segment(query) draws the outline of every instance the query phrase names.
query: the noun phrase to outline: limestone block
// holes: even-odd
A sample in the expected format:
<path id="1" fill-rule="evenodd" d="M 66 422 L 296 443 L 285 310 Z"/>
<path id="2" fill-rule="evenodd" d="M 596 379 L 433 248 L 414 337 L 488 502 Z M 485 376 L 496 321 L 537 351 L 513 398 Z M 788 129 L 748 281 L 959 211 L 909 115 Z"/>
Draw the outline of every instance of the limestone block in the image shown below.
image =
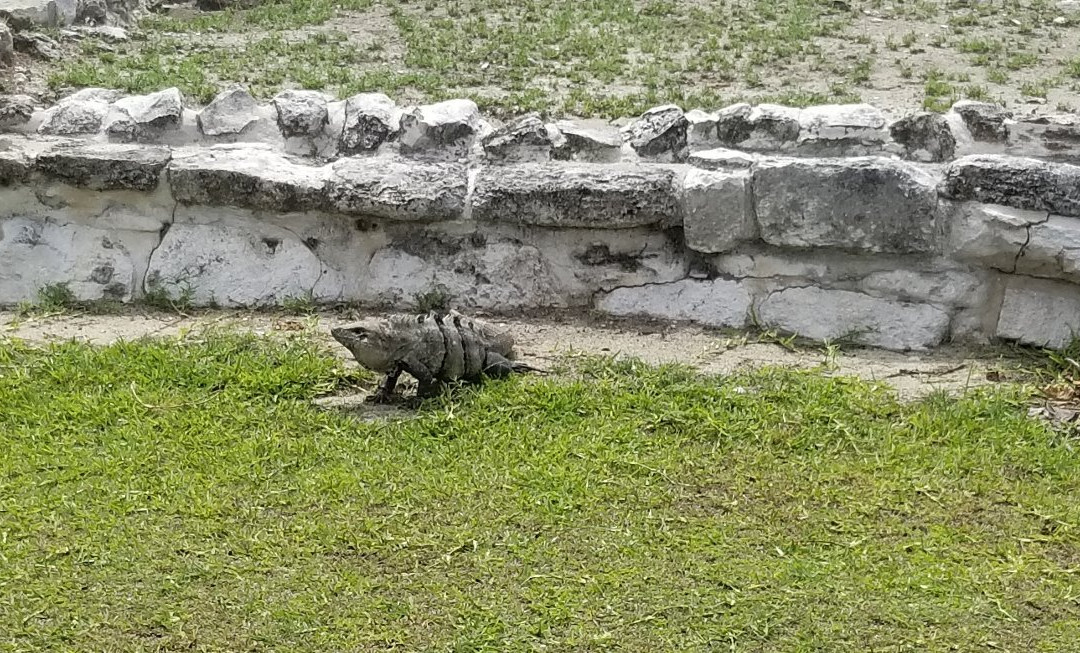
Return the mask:
<path id="1" fill-rule="evenodd" d="M 957 102 L 951 107 L 950 112 L 958 114 L 975 141 L 994 142 L 1005 142 L 1007 135 L 1006 122 L 1012 118 L 1012 113 L 1000 106 L 994 104 L 969 100 L 962 100 Z"/>
<path id="2" fill-rule="evenodd" d="M 429 222 L 460 219 L 465 209 L 468 178 L 465 166 L 447 162 L 420 162 L 386 157 L 341 159 L 333 164 L 327 187 L 327 199 L 331 208 L 345 214 L 370 216 L 400 221 Z"/>
<path id="3" fill-rule="evenodd" d="M 824 156 L 848 156 L 869 154 L 880 151 L 889 138 L 884 115 L 879 109 L 867 104 L 848 104 L 844 105 L 823 105 L 808 107 L 798 113 L 799 126 L 798 153 Z"/>
<path id="4" fill-rule="evenodd" d="M 868 157 L 847 159 L 774 159 L 762 161 L 753 170 L 754 206 L 762 239 L 771 245 L 792 247 L 829 247 L 885 253 L 915 253 L 932 251 L 936 245 L 936 206 L 935 179 L 914 165 L 889 159 Z"/>
<path id="5" fill-rule="evenodd" d="M 1043 115 L 1007 123 L 1008 141 L 1009 150 L 1029 156 L 1036 156 L 1064 162 L 1080 163 L 1080 116 L 1067 113 Z"/>
<path id="6" fill-rule="evenodd" d="M 740 282 L 718 279 L 712 280 L 684 279 L 676 282 L 615 289 L 597 296 L 596 309 L 615 316 L 642 317 L 670 320 L 689 321 L 713 327 L 744 327 L 748 320 L 752 296 Z"/>
<path id="7" fill-rule="evenodd" d="M 911 160 L 926 162 L 935 162 L 950 161 L 956 154 L 956 140 L 946 118 L 940 114 L 931 112 L 919 112 L 899 119 L 890 126 L 891 137 L 904 148 L 904 157 Z"/>
<path id="8" fill-rule="evenodd" d="M 481 121 L 478 107 L 473 101 L 464 99 L 454 99 L 434 104 L 417 107 L 403 113 L 400 118 L 400 138 L 402 153 L 432 153 L 446 157 L 461 156 L 468 152 L 479 135 L 481 128 Z"/>
<path id="9" fill-rule="evenodd" d="M 611 163 L 620 160 L 623 138 L 618 128 L 606 122 L 598 120 L 584 120 L 580 121 L 560 120 L 554 124 L 565 141 L 562 147 L 556 148 L 554 155 L 556 159 L 600 163 Z"/>
<path id="10" fill-rule="evenodd" d="M 813 287 L 799 287 L 773 292 L 761 302 L 757 309 L 757 315 L 762 324 L 817 341 L 849 338 L 856 343 L 894 350 L 924 350 L 940 344 L 948 334 L 950 321 L 947 313 L 930 305 L 888 300 L 846 290 L 829 290 Z"/>
<path id="11" fill-rule="evenodd" d="M 1017 276 L 1008 279 L 996 333 L 998 337 L 1030 345 L 1058 348 L 1067 346 L 1080 331 L 1080 286 L 1056 281 L 1035 279 Z"/>
<path id="12" fill-rule="evenodd" d="M 346 100 L 344 121 L 340 147 L 342 154 L 347 155 L 376 152 L 382 144 L 394 139 L 398 134 L 400 126 L 400 111 L 389 97 L 381 93 L 362 93 L 350 97 Z"/>
<path id="13" fill-rule="evenodd" d="M 771 104 L 763 104 L 752 107 L 741 104 L 721 110 L 718 122 L 718 136 L 722 144 L 755 151 L 777 151 L 794 147 L 798 140 L 801 130 L 800 109 Z"/>
<path id="14" fill-rule="evenodd" d="M 283 212 L 316 210 L 326 205 L 325 191 L 328 168 L 303 165 L 264 147 L 248 146 L 222 146 L 218 147 L 177 149 L 168 171 L 168 178 L 175 200 L 184 204 L 222 205 Z"/>
<path id="15" fill-rule="evenodd" d="M 213 137 L 238 135 L 243 133 L 258 121 L 259 105 L 246 89 L 237 85 L 220 93 L 198 114 L 197 124 L 204 135 Z"/>
<path id="16" fill-rule="evenodd" d="M 109 111 L 109 104 L 99 101 L 93 101 L 72 100 L 57 105 L 44 112 L 38 131 L 42 134 L 68 136 L 93 134 L 99 131 L 105 118 Z"/>
<path id="17" fill-rule="evenodd" d="M 288 89 L 278 94 L 271 100 L 277 112 L 277 124 L 282 135 L 288 138 L 299 137 L 314 137 L 323 131 L 329 123 L 328 101 L 326 95 L 317 91 Z"/>
<path id="18" fill-rule="evenodd" d="M 747 169 L 760 159 L 760 155 L 724 148 L 716 148 L 707 150 L 701 150 L 690 154 L 687 161 L 691 166 L 707 170 L 726 170 Z"/>
<path id="19" fill-rule="evenodd" d="M 650 109 L 621 130 L 626 141 L 640 156 L 660 161 L 673 162 L 684 161 L 687 154 L 687 133 L 688 121 L 681 108 L 673 105 L 666 105 Z"/>
<path id="20" fill-rule="evenodd" d="M 22 126 L 30 120 L 34 111 L 34 99 L 27 95 L 0 95 L 0 130 Z"/>
<path id="21" fill-rule="evenodd" d="M 489 159 L 506 163 L 534 162 L 550 160 L 553 147 L 552 137 L 537 113 L 530 113 L 516 119 L 497 129 L 482 139 L 485 152 Z"/>
<path id="22" fill-rule="evenodd" d="M 483 221 L 508 222 L 554 227 L 600 227 L 613 229 L 651 225 L 673 225 L 681 222 L 679 197 L 676 188 L 676 173 L 668 167 L 630 164 L 603 165 L 568 163 L 549 163 L 485 167 L 478 173 L 473 197 L 472 218 Z"/>
<path id="23" fill-rule="evenodd" d="M 174 87 L 144 96 L 132 96 L 119 99 L 112 104 L 112 119 L 106 128 L 106 133 L 113 139 L 125 141 L 148 142 L 159 139 L 167 132 L 180 130 L 183 112 L 182 97 L 178 89 Z"/>
<path id="24" fill-rule="evenodd" d="M 690 150 L 711 149 L 718 147 L 720 143 L 717 134 L 717 127 L 719 119 L 719 112 L 706 112 L 699 109 L 694 109 L 684 114 L 687 121 L 687 144 Z"/>
<path id="25" fill-rule="evenodd" d="M 921 302 L 947 306 L 962 306 L 967 307 L 981 305 L 985 299 L 986 280 L 979 276 L 960 270 L 942 270 L 930 272 L 897 269 L 873 272 L 862 279 L 858 285 L 869 294 L 907 301 Z"/>
<path id="26" fill-rule="evenodd" d="M 1029 239 L 1029 227 L 1046 221 L 1050 217 L 1046 212 L 1030 211 L 998 205 L 974 203 L 966 203 L 957 207 L 949 226 L 949 250 L 952 257 L 960 261 L 991 267 L 1007 272 L 1015 271 L 1018 258 Z"/>
<path id="27" fill-rule="evenodd" d="M 96 143 L 91 145 L 59 146 L 40 154 L 36 161 L 37 170 L 71 185 L 97 191 L 125 189 L 129 190 L 150 191 L 157 188 L 162 173 L 171 158 L 171 153 L 168 147 Z"/>
<path id="28" fill-rule="evenodd" d="M 738 243 L 756 238 L 756 225 L 753 213 L 753 203 L 749 171 L 726 172 L 691 169 L 685 176 L 683 184 L 683 223 L 686 242 L 690 248 L 701 252 L 718 253 L 733 249 Z"/>
<path id="29" fill-rule="evenodd" d="M 987 154 L 966 156 L 947 165 L 940 193 L 951 199 L 999 204 L 1021 209 L 1042 210 L 1063 215 L 1080 216 L 1080 166 L 1061 163 L 1052 163 L 1030 158 Z"/>

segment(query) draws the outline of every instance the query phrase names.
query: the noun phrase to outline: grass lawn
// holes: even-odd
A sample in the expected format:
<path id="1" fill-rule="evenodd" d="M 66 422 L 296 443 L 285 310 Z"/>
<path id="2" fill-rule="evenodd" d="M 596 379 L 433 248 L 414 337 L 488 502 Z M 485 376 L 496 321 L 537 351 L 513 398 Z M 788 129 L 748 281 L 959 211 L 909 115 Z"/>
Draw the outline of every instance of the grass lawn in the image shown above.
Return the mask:
<path id="1" fill-rule="evenodd" d="M 511 379 L 441 399 L 399 419 L 371 421 L 311 404 L 313 396 L 353 388 L 362 378 L 302 335 L 287 340 L 225 334 L 94 347 L 72 343 L 33 348 L 8 341 L 0 348 L 0 651 L 160 650 L 225 651 L 429 650 L 434 651 L 1075 651 L 1080 637 L 1080 464 L 1069 440 L 1027 417 L 1023 390 L 1010 384 L 955 400 L 941 395 L 904 405 L 880 386 L 808 372 L 768 370 L 722 378 L 704 378 L 686 369 L 597 360 L 575 363 L 566 375 Z"/>
<path id="2" fill-rule="evenodd" d="M 403 104 L 469 96 L 494 116 L 534 110 L 554 116 L 624 117 L 664 103 L 711 110 L 739 100 L 772 101 L 795 105 L 865 100 L 886 108 L 943 110 L 960 98 L 1009 102 L 1040 102 L 1064 111 L 1080 105 L 1080 14 L 1061 10 L 1050 0 L 1004 0 L 989 2 L 858 0 L 720 0 L 677 2 L 670 0 L 462 0 L 450 3 L 424 0 L 270 0 L 253 9 L 212 13 L 186 11 L 147 18 L 136 41 L 115 45 L 91 38 L 48 75 L 51 87 L 104 86 L 144 93 L 175 85 L 196 102 L 207 102 L 223 85 L 240 81 L 264 98 L 285 87 L 323 89 L 344 96 L 361 91 L 385 92 Z"/>

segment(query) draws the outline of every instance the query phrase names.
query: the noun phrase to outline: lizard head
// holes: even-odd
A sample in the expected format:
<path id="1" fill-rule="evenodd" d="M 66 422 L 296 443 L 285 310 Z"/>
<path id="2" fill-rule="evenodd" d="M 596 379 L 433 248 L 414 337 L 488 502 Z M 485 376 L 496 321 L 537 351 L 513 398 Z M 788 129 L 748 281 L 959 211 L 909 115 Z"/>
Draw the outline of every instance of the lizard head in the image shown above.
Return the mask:
<path id="1" fill-rule="evenodd" d="M 374 372 L 387 373 L 395 362 L 395 355 L 399 347 L 393 335 L 393 331 L 387 321 L 374 318 L 369 318 L 351 326 L 331 329 L 331 334 L 334 339 L 351 352 L 358 363 Z"/>

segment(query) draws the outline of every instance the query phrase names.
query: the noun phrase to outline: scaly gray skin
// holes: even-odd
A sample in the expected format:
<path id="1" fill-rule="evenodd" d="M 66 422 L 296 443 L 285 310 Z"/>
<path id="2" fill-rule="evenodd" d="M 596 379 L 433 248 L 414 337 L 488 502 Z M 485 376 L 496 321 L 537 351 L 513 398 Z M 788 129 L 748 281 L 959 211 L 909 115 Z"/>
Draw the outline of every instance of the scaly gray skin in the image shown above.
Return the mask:
<path id="1" fill-rule="evenodd" d="M 368 318 L 352 326 L 331 329 L 332 336 L 352 353 L 357 362 L 364 367 L 385 375 L 377 391 L 367 400 L 382 403 L 389 401 L 401 373 L 406 372 L 418 380 L 417 398 L 425 398 L 437 394 L 443 384 L 456 381 L 479 383 L 486 377 L 499 378 L 518 372 L 539 370 L 514 361 L 513 340 L 509 334 L 498 330 L 491 325 L 471 318 L 452 310 L 445 314 L 396 315 L 385 318 Z"/>

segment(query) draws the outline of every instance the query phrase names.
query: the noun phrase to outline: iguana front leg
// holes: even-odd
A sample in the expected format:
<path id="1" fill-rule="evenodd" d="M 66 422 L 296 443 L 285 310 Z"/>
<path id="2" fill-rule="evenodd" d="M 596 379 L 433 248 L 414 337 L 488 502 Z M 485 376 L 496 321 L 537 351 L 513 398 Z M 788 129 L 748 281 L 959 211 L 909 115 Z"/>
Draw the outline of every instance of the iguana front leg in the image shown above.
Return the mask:
<path id="1" fill-rule="evenodd" d="M 409 357 L 404 360 L 402 364 L 403 369 L 412 376 L 418 380 L 418 386 L 416 394 L 418 399 L 429 398 L 437 395 L 443 384 L 436 378 L 431 370 L 425 364 L 414 357 Z"/>
<path id="2" fill-rule="evenodd" d="M 402 371 L 402 367 L 397 365 L 387 373 L 374 393 L 365 400 L 369 402 L 382 404 L 390 402 L 399 377 Z"/>

